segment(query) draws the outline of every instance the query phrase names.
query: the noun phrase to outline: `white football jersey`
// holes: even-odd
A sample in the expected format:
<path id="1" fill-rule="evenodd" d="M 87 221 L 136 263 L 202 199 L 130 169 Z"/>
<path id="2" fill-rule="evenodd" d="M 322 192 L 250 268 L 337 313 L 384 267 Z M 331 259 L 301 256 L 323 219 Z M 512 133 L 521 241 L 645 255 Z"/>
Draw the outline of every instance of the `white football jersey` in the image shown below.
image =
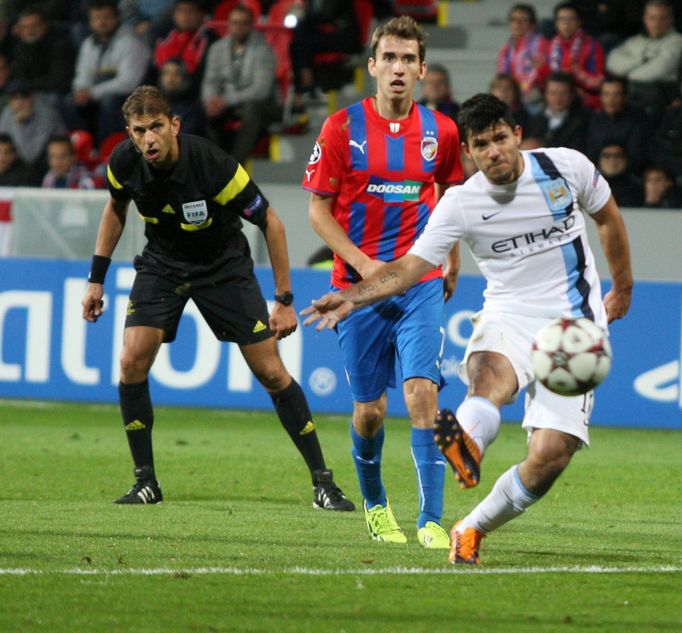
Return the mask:
<path id="1" fill-rule="evenodd" d="M 544 148 L 522 152 L 525 169 L 516 182 L 506 185 L 494 185 L 479 171 L 463 184 L 448 189 L 436 207 L 423 233 L 409 252 L 435 265 L 442 263 L 454 243 L 461 239 L 467 244 L 487 282 L 484 309 L 540 317 L 568 317 L 587 316 L 605 328 L 606 316 L 602 301 L 600 284 L 586 230 L 584 212 L 591 214 L 605 207 L 611 193 L 608 185 L 592 163 L 580 152 L 565 148 Z"/>

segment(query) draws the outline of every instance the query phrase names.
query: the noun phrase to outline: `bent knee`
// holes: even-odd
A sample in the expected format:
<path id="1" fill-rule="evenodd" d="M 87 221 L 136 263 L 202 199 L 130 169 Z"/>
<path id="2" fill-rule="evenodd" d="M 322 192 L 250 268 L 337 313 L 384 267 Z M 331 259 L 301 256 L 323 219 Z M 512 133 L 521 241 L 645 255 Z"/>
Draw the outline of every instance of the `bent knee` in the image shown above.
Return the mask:
<path id="1" fill-rule="evenodd" d="M 386 412 L 386 408 L 385 399 L 381 399 L 375 401 L 364 403 L 356 402 L 354 410 L 354 423 L 357 431 L 364 432 L 368 432 L 373 435 L 379 428 L 383 422 Z"/>
<path id="2" fill-rule="evenodd" d="M 272 362 L 257 369 L 254 374 L 257 379 L 268 392 L 275 393 L 284 389 L 290 384 L 292 379 L 281 362 Z"/>
<path id="3" fill-rule="evenodd" d="M 125 383 L 136 383 L 145 380 L 153 363 L 153 359 L 145 355 L 141 355 L 124 351 L 121 356 L 120 360 L 121 380 Z"/>

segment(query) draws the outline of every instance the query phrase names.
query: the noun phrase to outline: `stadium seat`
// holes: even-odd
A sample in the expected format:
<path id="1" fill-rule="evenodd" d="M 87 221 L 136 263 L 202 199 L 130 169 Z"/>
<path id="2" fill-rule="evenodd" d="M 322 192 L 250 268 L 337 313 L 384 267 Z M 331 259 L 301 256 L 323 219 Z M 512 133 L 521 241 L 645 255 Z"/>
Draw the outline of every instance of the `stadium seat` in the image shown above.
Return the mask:
<path id="1" fill-rule="evenodd" d="M 393 4 L 394 10 L 397 15 L 406 15 L 412 17 L 416 20 L 423 22 L 436 22 L 438 17 L 438 0 L 393 0 Z"/>
<path id="2" fill-rule="evenodd" d="M 267 24 L 284 26 L 286 17 L 295 6 L 303 4 L 302 0 L 277 0 L 270 9 L 266 17 L 266 22 Z"/>
<path id="3" fill-rule="evenodd" d="M 128 135 L 126 132 L 121 131 L 117 132 L 113 132 L 103 139 L 99 147 L 99 162 L 104 163 L 108 160 L 111 154 L 118 143 L 127 139 Z"/>
<path id="4" fill-rule="evenodd" d="M 76 157 L 79 162 L 89 169 L 92 169 L 99 164 L 98 152 L 96 151 L 94 137 L 89 131 L 80 129 L 69 131 L 69 137 Z"/>
<path id="5" fill-rule="evenodd" d="M 254 15 L 254 22 L 256 23 L 260 20 L 262 13 L 262 9 L 259 0 L 221 0 L 215 8 L 212 15 L 212 19 L 216 21 L 227 21 L 229 14 L 234 7 L 241 5 L 250 8 Z"/>
<path id="6" fill-rule="evenodd" d="M 360 93 L 364 92 L 364 66 L 359 66 L 357 62 L 357 56 L 341 52 L 324 52 L 314 54 L 314 65 L 316 77 L 316 84 L 324 91 L 328 93 L 328 110 L 330 114 L 337 110 L 336 91 L 344 85 L 353 82 Z M 371 0 L 353 0 L 360 28 L 361 45 L 364 50 L 368 46 L 371 34 L 372 22 L 374 18 L 374 7 Z"/>

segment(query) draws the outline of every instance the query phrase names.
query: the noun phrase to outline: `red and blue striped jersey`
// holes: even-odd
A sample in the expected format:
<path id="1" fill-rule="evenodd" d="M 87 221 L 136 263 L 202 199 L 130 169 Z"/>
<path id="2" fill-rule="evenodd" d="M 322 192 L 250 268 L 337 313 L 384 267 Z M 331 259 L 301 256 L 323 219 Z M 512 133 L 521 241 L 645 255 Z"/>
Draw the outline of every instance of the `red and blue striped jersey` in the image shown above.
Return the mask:
<path id="1" fill-rule="evenodd" d="M 404 255 L 423 231 L 436 203 L 435 184 L 457 184 L 463 181 L 458 128 L 450 118 L 414 102 L 407 118 L 395 121 L 382 118 L 375 110 L 371 96 L 327 117 L 312 153 L 302 183 L 303 188 L 320 195 L 334 197 L 333 215 L 355 245 L 372 259 L 391 261 Z M 335 254 L 331 285 L 342 289 L 359 280 L 357 273 Z M 440 269 L 426 274 L 422 281 L 440 276 Z"/>

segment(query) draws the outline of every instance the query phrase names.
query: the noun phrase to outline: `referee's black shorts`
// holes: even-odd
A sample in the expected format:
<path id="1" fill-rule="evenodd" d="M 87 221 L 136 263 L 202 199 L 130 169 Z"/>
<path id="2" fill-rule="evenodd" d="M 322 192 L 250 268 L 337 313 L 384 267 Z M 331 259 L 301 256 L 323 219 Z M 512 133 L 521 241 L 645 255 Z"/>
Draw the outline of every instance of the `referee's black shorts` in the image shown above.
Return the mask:
<path id="1" fill-rule="evenodd" d="M 269 318 L 267 306 L 253 271 L 252 260 L 248 257 L 232 258 L 226 264 L 206 275 L 194 277 L 188 280 L 179 280 L 165 274 L 145 258 L 138 256 L 135 261 L 136 275 L 130 295 L 124 327 L 147 326 L 162 329 L 164 333 L 163 342 L 170 342 L 175 339 L 178 325 L 187 301 L 192 299 L 217 339 L 242 345 L 260 342 L 275 335 L 269 327 Z"/>

